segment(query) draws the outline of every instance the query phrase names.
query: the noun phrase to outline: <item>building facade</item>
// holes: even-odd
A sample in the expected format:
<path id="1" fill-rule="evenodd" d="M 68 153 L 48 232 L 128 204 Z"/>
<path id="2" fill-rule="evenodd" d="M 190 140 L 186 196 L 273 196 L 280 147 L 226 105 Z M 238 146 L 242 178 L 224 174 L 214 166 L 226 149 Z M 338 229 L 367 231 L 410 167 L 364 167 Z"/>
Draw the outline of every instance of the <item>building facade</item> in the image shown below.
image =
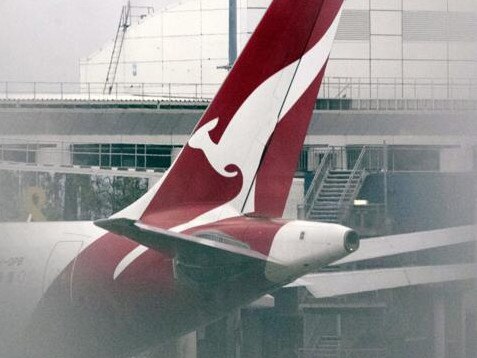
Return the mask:
<path id="1" fill-rule="evenodd" d="M 330 98 L 374 98 L 464 99 L 475 98 L 475 81 L 477 75 L 477 6 L 473 0 L 346 0 L 345 5 L 322 91 L 320 96 Z M 119 60 L 111 61 L 114 46 L 114 42 L 108 43 L 101 49 L 80 60 L 81 82 L 104 84 L 111 62 L 117 61 L 118 66 L 115 80 L 118 91 L 132 94 L 145 93 L 150 96 L 173 95 L 178 97 L 211 98 L 227 74 L 229 30 L 228 0 L 189 0 L 159 10 L 146 16 L 133 17 L 127 29 Z M 243 48 L 269 5 L 270 0 L 237 0 L 237 46 L 239 51 Z"/>

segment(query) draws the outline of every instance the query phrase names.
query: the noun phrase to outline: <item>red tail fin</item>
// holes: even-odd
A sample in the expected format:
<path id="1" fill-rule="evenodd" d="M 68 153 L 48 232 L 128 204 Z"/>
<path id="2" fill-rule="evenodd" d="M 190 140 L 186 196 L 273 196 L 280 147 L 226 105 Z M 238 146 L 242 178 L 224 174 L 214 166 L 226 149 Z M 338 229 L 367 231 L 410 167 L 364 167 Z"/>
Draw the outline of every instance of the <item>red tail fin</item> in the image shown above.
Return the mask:
<path id="1" fill-rule="evenodd" d="M 157 187 L 122 215 L 136 215 L 146 222 L 168 228 L 192 222 L 213 221 L 247 212 L 253 212 L 273 216 L 281 216 L 295 169 L 298 156 L 304 140 L 336 30 L 343 0 L 274 0 L 215 98 L 199 122 L 191 138 L 170 170 Z"/>

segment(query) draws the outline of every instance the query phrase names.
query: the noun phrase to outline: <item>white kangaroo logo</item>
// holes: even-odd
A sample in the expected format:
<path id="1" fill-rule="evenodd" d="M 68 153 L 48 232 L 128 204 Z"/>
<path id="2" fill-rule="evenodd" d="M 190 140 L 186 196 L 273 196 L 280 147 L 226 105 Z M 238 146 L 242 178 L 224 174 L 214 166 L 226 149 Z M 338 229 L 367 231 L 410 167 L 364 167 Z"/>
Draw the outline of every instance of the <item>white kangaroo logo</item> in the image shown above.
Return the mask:
<path id="1" fill-rule="evenodd" d="M 220 119 L 215 118 L 198 129 L 190 139 L 188 143 L 190 147 L 202 150 L 207 157 L 209 162 L 216 172 L 225 177 L 234 177 L 239 173 L 236 171 L 230 172 L 225 169 L 230 163 L 229 157 L 221 153 L 222 149 L 220 144 L 215 144 L 210 138 L 209 134 L 217 125 Z M 221 138 L 221 144 L 223 141 Z"/>

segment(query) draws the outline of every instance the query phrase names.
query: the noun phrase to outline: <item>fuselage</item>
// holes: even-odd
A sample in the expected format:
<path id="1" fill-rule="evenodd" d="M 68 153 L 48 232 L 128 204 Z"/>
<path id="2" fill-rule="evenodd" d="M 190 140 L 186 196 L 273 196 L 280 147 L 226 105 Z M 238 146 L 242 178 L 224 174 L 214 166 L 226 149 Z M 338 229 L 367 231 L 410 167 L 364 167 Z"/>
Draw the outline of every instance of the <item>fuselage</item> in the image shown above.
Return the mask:
<path id="1" fill-rule="evenodd" d="M 202 269 L 200 256 L 193 266 L 181 265 L 175 259 L 155 250 L 143 249 L 135 242 L 96 227 L 92 222 L 7 224 L 1 224 L 0 253 L 0 341 L 4 357 L 89 357 L 93 355 L 104 357 L 130 356 L 174 337 L 178 337 L 225 315 L 235 308 L 242 306 L 316 268 L 333 261 L 347 254 L 343 241 L 348 229 L 336 225 L 239 217 L 188 230 L 190 234 L 211 238 L 212 233 L 222 240 L 232 240 L 265 255 L 271 255 L 284 265 L 279 270 L 266 264 L 232 267 L 216 265 L 211 272 L 209 266 L 204 264 Z M 321 232 L 321 237 L 316 239 L 314 231 Z"/>

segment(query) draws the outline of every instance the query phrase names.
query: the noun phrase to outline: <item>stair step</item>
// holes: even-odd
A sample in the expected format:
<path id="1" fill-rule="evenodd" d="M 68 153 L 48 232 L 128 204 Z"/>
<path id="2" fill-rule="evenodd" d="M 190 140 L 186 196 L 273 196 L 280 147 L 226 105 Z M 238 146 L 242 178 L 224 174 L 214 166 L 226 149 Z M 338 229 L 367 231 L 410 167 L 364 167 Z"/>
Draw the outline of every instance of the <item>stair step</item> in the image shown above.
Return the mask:
<path id="1" fill-rule="evenodd" d="M 350 186 L 346 183 L 334 182 L 324 182 L 322 187 L 320 191 L 332 189 L 330 190 L 341 190 L 341 191 L 346 189 Z"/>
<path id="2" fill-rule="evenodd" d="M 329 188 L 323 188 L 323 189 L 320 194 L 323 193 L 342 193 L 345 189 L 344 187 L 336 188 L 331 187 Z"/>
<path id="3" fill-rule="evenodd" d="M 336 205 L 321 205 L 312 208 L 312 211 L 318 211 L 328 210 L 332 210 L 336 211 L 340 209 L 340 206 Z"/>
<path id="4" fill-rule="evenodd" d="M 331 178 L 327 177 L 324 179 L 324 183 L 344 184 L 348 184 L 349 181 L 352 184 L 357 183 L 359 179 L 350 179 L 352 180 L 341 178 Z"/>
<path id="5" fill-rule="evenodd" d="M 310 221 L 318 222 L 323 223 L 329 223 L 340 224 L 341 222 L 337 220 L 324 220 L 317 218 L 309 218 Z"/>
<path id="6" fill-rule="evenodd" d="M 330 174 L 341 173 L 346 173 L 351 174 L 352 172 L 352 170 L 330 170 L 329 172 Z"/>
<path id="7" fill-rule="evenodd" d="M 338 198 L 338 201 L 343 195 L 343 193 L 340 193 L 331 192 L 327 193 L 320 193 L 320 194 L 317 199 L 334 198 Z"/>
<path id="8" fill-rule="evenodd" d="M 326 191 L 341 191 L 345 190 L 346 186 L 347 185 L 342 185 L 332 184 L 326 183 L 328 184 L 324 184 L 321 189 L 321 192 Z"/>
<path id="9" fill-rule="evenodd" d="M 350 195 L 346 195 L 343 197 L 340 195 L 332 195 L 334 196 L 329 195 L 327 196 L 320 197 L 315 200 L 315 205 L 318 205 L 325 202 L 328 203 L 333 203 L 336 205 L 343 199 L 342 203 L 344 204 L 349 203 L 350 199 Z"/>
<path id="10" fill-rule="evenodd" d="M 345 190 L 345 186 L 344 185 L 326 184 L 322 187 L 322 191 L 325 190 L 337 190 L 341 191 Z"/>
<path id="11" fill-rule="evenodd" d="M 321 217 L 335 217 L 337 216 L 339 212 L 335 211 L 331 212 L 313 211 L 310 213 L 314 216 Z"/>
<path id="12" fill-rule="evenodd" d="M 353 174 L 349 173 L 333 172 L 329 172 L 327 176 L 336 177 L 347 177 L 347 178 L 351 176 Z"/>
<path id="13" fill-rule="evenodd" d="M 350 177 L 350 175 L 338 174 L 334 174 L 332 175 L 328 175 L 325 177 L 332 179 L 343 179 L 348 180 Z"/>
<path id="14" fill-rule="evenodd" d="M 341 197 L 344 193 L 349 196 L 351 192 L 351 190 L 349 191 L 345 191 L 343 190 L 339 192 L 336 191 L 335 193 L 334 191 L 328 192 L 322 193 L 324 192 L 319 193 L 318 197 L 321 197 L 323 193 L 324 194 L 327 194 L 329 197 L 329 194 L 333 194 L 333 195 Z"/>
<path id="15" fill-rule="evenodd" d="M 348 181 L 348 179 L 335 178 L 331 178 L 327 177 L 323 180 L 325 180 L 325 183 L 341 183 L 346 184 Z"/>
<path id="16" fill-rule="evenodd" d="M 319 211 L 321 212 L 314 212 L 310 213 L 312 216 L 317 217 L 323 218 L 327 217 L 332 218 L 337 218 L 339 213 L 339 212 L 336 211 L 332 212 L 323 212 Z"/>

